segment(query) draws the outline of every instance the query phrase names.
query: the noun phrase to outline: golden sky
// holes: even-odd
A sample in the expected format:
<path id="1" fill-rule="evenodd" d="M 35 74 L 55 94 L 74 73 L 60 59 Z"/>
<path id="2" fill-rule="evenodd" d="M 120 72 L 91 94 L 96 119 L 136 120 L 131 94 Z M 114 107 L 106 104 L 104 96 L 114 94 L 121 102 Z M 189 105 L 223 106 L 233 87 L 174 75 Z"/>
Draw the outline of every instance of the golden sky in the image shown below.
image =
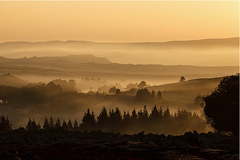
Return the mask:
<path id="1" fill-rule="evenodd" d="M 144 1 L 121 2 L 113 1 L 88 2 L 84 1 L 66 2 L 62 1 L 54 2 L 12 2 L 0 1 L 0 42 L 13 41 L 38 41 L 61 40 L 81 40 L 107 42 L 144 42 L 180 40 L 186 40 L 212 38 L 216 38 L 239 37 L 239 1 L 203 1 L 199 2 L 195 1 L 154 1 L 150 2 Z"/>

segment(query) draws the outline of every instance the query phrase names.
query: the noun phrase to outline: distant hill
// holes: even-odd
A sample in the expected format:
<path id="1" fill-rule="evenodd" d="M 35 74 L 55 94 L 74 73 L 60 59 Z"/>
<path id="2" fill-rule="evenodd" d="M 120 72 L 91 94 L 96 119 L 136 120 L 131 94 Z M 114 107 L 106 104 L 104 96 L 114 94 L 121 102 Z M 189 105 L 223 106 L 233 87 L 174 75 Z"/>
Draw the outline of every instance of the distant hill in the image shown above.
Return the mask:
<path id="1" fill-rule="evenodd" d="M 0 43 L 0 56 L 4 56 L 10 58 L 16 58 L 31 57 L 35 56 L 40 57 L 49 57 L 73 55 L 84 54 L 90 54 L 99 57 L 106 57 L 112 62 L 128 64 L 128 63 L 137 64 L 148 64 L 181 65 L 221 66 L 238 65 L 239 37 L 234 38 L 212 39 L 181 41 L 158 42 L 116 43 L 81 41 L 57 41 L 35 42 L 10 42 Z"/>
<path id="2" fill-rule="evenodd" d="M 180 77 L 183 76 L 188 80 L 190 79 L 219 77 L 239 73 L 239 66 L 222 66 L 218 67 L 212 66 L 201 66 L 179 65 L 142 65 L 124 64 L 112 63 L 108 60 L 104 58 L 101 58 L 90 55 L 71 55 L 69 56 L 43 57 L 22 58 L 16 59 L 0 57 L 0 74 L 10 73 L 28 81 L 43 81 L 41 80 L 49 81 L 53 79 L 57 79 L 61 78 L 68 79 L 80 79 L 88 77 L 97 79 L 98 78 L 106 80 L 110 82 L 117 82 L 121 81 L 125 83 L 136 82 L 140 83 L 143 80 L 152 85 L 155 84 L 161 84 L 175 82 L 179 81 Z"/>
<path id="3" fill-rule="evenodd" d="M 18 50 L 24 50 L 28 51 L 36 49 L 40 49 L 44 48 L 51 49 L 58 49 L 56 48 L 63 49 L 65 48 L 82 50 L 87 49 L 91 50 L 92 49 L 137 49 L 134 47 L 139 47 L 139 49 L 149 49 L 152 47 L 156 49 L 164 49 L 164 47 L 178 47 L 185 48 L 183 47 L 192 48 L 200 48 L 202 49 L 219 47 L 223 48 L 224 47 L 239 47 L 239 37 L 235 37 L 233 38 L 211 39 L 191 40 L 179 41 L 157 42 L 140 42 L 118 43 L 103 42 L 81 41 L 56 41 L 34 42 L 30 42 L 22 41 L 10 42 L 0 43 L 0 50 L 3 51 L 7 52 L 13 50 L 17 51 Z"/>
<path id="4" fill-rule="evenodd" d="M 165 85 L 154 86 L 148 87 L 148 90 L 152 91 L 153 89 L 156 93 L 160 90 L 162 92 L 163 92 L 165 99 L 169 100 L 173 99 L 175 100 L 192 101 L 196 98 L 198 94 L 202 95 L 202 96 L 210 94 L 218 85 L 223 78 L 224 77 L 217 77 L 215 78 L 206 78 L 194 79 L 186 81 L 174 83 L 164 84 Z"/>
<path id="5" fill-rule="evenodd" d="M 0 57 L 0 63 L 4 64 L 8 64 L 12 63 L 13 64 L 24 65 L 28 65 L 41 66 L 45 64 L 53 64 L 53 65 L 57 63 L 67 63 L 71 64 L 80 63 L 107 63 L 111 63 L 109 60 L 103 57 L 96 57 L 92 55 L 86 54 L 82 55 L 72 55 L 64 56 L 46 57 L 39 57 L 35 56 L 30 58 L 20 58 L 16 59 L 10 58 Z"/>
<path id="6" fill-rule="evenodd" d="M 27 82 L 23 80 L 22 80 L 19 78 L 9 74 L 9 73 L 1 75 L 0 76 L 0 85 L 11 86 L 16 87 L 20 87 L 28 84 L 27 83 Z"/>

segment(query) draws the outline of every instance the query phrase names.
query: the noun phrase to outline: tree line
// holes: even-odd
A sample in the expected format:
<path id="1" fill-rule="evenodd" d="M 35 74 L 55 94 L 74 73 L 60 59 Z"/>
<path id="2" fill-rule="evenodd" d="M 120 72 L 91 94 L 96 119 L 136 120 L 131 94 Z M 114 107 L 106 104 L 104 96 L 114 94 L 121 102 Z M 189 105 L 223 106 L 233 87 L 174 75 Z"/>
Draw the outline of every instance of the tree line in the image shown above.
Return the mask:
<path id="1" fill-rule="evenodd" d="M 51 131 L 55 130 L 56 131 L 62 130 L 73 131 L 83 131 L 101 130 L 104 132 L 117 132 L 131 134 L 140 133 L 138 132 L 144 131 L 148 133 L 171 134 L 182 134 L 188 131 L 192 131 L 196 130 L 199 132 L 204 132 L 206 128 L 206 124 L 203 119 L 196 114 L 190 111 L 178 109 L 174 114 L 171 114 L 169 109 L 163 110 L 162 107 L 158 108 L 155 105 L 149 114 L 146 106 L 144 106 L 143 110 L 136 111 L 134 108 L 131 113 L 124 111 L 122 114 L 119 108 L 111 109 L 110 108 L 109 113 L 105 107 L 103 107 L 99 115 L 95 116 L 94 112 L 89 109 L 85 112 L 81 123 L 77 122 L 77 120 L 72 121 L 70 118 L 68 121 L 64 120 L 61 121 L 59 118 L 55 120 L 52 116 L 49 119 L 46 115 L 42 126 L 33 119 L 29 118 L 29 120 L 25 128 L 26 130 L 30 131 L 34 131 L 42 129 Z M 11 131 L 11 125 L 8 118 L 2 121 L 1 117 L 0 131 Z M 1 128 L 1 123 L 6 125 L 5 121 L 8 121 L 9 127 Z"/>

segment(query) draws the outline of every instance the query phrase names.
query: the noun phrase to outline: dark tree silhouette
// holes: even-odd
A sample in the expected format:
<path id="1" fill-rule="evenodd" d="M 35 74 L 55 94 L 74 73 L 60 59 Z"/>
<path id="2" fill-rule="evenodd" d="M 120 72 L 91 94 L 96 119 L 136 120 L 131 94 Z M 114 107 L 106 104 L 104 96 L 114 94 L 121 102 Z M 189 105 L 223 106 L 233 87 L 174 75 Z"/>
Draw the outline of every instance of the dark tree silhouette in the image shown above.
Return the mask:
<path id="1" fill-rule="evenodd" d="M 146 89 L 139 89 L 136 94 L 136 98 L 139 100 L 150 100 L 151 99 L 151 95 L 149 91 L 145 88 Z"/>
<path id="2" fill-rule="evenodd" d="M 211 95 L 208 95 L 202 98 L 205 103 L 204 108 L 204 112 L 207 118 L 207 119 L 216 130 L 221 131 L 229 132 L 230 131 L 235 135 L 239 135 L 239 72 L 238 74 L 224 77 L 221 81 L 217 88 L 213 91 Z"/>
<path id="3" fill-rule="evenodd" d="M 147 85 L 145 81 L 141 81 L 139 85 L 138 86 L 139 89 L 142 89 L 146 87 Z"/>
<path id="4" fill-rule="evenodd" d="M 34 119 L 32 121 L 31 118 L 29 118 L 28 125 L 27 123 L 26 130 L 31 131 L 36 131 L 40 129 L 41 129 L 41 128 L 40 124 L 37 125 Z"/>
<path id="5" fill-rule="evenodd" d="M 48 120 L 47 116 L 45 116 L 44 125 L 43 123 L 43 128 L 46 130 L 50 129 L 49 121 Z"/>
<path id="6" fill-rule="evenodd" d="M 120 89 L 116 89 L 115 95 L 116 94 L 121 94 L 121 93 Z"/>
<path id="7" fill-rule="evenodd" d="M 124 110 L 123 119 L 123 126 L 122 126 L 124 131 L 126 132 L 126 131 L 130 130 L 130 127 L 131 117 L 128 110 L 126 113 Z"/>
<path id="8" fill-rule="evenodd" d="M 99 129 L 105 132 L 109 130 L 109 117 L 107 111 L 105 107 L 103 107 L 102 111 L 101 111 L 99 116 L 97 118 L 97 123 L 98 129 Z"/>
<path id="9" fill-rule="evenodd" d="M 152 90 L 151 95 L 152 99 L 155 99 L 155 92 L 156 91 Z"/>
<path id="10" fill-rule="evenodd" d="M 148 133 L 181 134 L 187 131 L 192 131 L 197 130 L 200 132 L 204 132 L 206 128 L 206 123 L 195 113 L 192 114 L 191 111 L 177 109 L 179 110 L 174 115 L 170 113 L 168 108 L 163 112 L 161 106 L 159 111 L 155 105 L 149 116 L 146 106 L 144 106 L 144 109 L 139 111 L 137 116 L 136 109 L 133 110 L 131 115 L 127 112 L 124 111 L 123 118 L 119 109 L 120 108 L 116 108 L 116 110 L 111 109 L 109 113 L 109 117 L 106 110 L 104 106 L 102 111 L 98 117 L 97 126 L 95 122 L 95 117 L 93 112 L 91 113 L 89 109 L 85 114 L 83 118 L 83 122 L 80 126 L 81 131 L 89 131 L 97 129 L 103 129 L 108 132 L 118 132 L 130 134 L 140 133 L 138 132 L 144 131 Z M 73 128 L 70 118 L 67 124 L 64 119 L 61 127 L 61 123 L 59 119 L 57 119 L 55 126 L 56 131 L 61 128 L 65 130 L 71 131 Z M 30 119 L 26 127 L 27 130 L 38 130 L 41 126 L 36 124 L 35 120 Z M 8 118 L 2 117 L 0 125 L 0 131 L 10 131 L 7 129 L 3 129 L 4 124 L 10 124 Z M 78 124 L 75 119 L 74 126 L 74 130 L 78 130 L 79 130 Z M 45 116 L 45 126 L 49 126 L 49 120 Z"/>
<path id="11" fill-rule="evenodd" d="M 203 105 L 203 100 L 201 95 L 199 93 L 198 95 L 195 99 L 194 102 L 195 106 L 198 106 Z"/>
<path id="12" fill-rule="evenodd" d="M 141 130 L 145 130 L 146 126 L 147 128 L 148 118 L 148 112 L 145 104 L 143 111 L 141 109 L 138 113 L 138 116 L 139 126 Z"/>
<path id="13" fill-rule="evenodd" d="M 115 112 L 112 110 L 109 112 L 110 121 L 111 131 L 114 132 L 119 132 L 121 129 L 122 117 L 121 112 L 118 107 L 116 107 Z"/>
<path id="14" fill-rule="evenodd" d="M 111 87 L 109 90 L 109 93 L 113 93 L 112 94 L 116 93 L 117 88 L 114 86 L 115 87 Z"/>
<path id="15" fill-rule="evenodd" d="M 74 123 L 74 127 L 72 128 L 76 131 L 79 130 L 79 126 L 77 120 L 75 119 Z"/>
<path id="16" fill-rule="evenodd" d="M 49 122 L 49 126 L 51 129 L 55 128 L 53 117 L 51 115 Z"/>
<path id="17" fill-rule="evenodd" d="M 0 127 L 0 131 L 8 132 L 12 130 L 12 125 L 9 120 L 8 117 L 6 119 L 5 116 L 1 116 L 0 120 L 1 118 Z"/>
<path id="18" fill-rule="evenodd" d="M 82 120 L 82 124 L 80 125 L 80 129 L 84 131 L 91 131 L 97 128 L 94 127 L 96 127 L 96 123 L 95 116 L 93 112 L 91 114 L 90 111 L 88 108 L 87 113 L 85 113 L 83 118 Z"/>
<path id="19" fill-rule="evenodd" d="M 164 119 L 169 119 L 170 115 L 170 110 L 169 112 L 168 106 L 166 111 L 164 111 L 163 116 Z"/>
<path id="20" fill-rule="evenodd" d="M 59 130 L 60 128 L 61 130 L 61 123 L 59 118 L 58 118 L 55 124 L 55 129 Z"/>
<path id="21" fill-rule="evenodd" d="M 68 130 L 68 126 L 65 120 L 63 120 L 62 127 L 63 130 Z"/>
<path id="22" fill-rule="evenodd" d="M 158 111 L 156 105 L 155 105 L 151 112 L 150 116 L 149 114 L 149 119 L 150 123 L 157 123 L 155 122 L 159 123 L 160 123 L 160 122 L 162 115 L 160 115 L 160 111 Z"/>
<path id="23" fill-rule="evenodd" d="M 185 77 L 183 76 L 181 76 L 180 81 L 181 82 L 185 81 Z"/>
<path id="24" fill-rule="evenodd" d="M 158 100 L 162 100 L 163 99 L 161 91 L 159 90 L 157 94 L 157 98 Z"/>
<path id="25" fill-rule="evenodd" d="M 130 121 L 131 115 L 130 117 L 129 111 L 125 112 L 124 110 L 123 120 L 124 122 L 129 123 Z"/>
<path id="26" fill-rule="evenodd" d="M 68 124 L 68 130 L 73 130 L 73 127 L 71 119 L 69 119 L 67 126 Z"/>

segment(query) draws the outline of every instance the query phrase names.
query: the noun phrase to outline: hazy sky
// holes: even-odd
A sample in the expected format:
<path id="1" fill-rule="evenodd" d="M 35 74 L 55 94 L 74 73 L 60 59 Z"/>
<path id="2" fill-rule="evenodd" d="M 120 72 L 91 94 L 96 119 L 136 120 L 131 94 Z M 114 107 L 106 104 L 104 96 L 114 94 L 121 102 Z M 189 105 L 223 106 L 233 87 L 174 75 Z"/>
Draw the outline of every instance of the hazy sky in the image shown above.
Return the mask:
<path id="1" fill-rule="evenodd" d="M 61 40 L 80 40 L 112 42 L 134 42 L 182 40 L 213 38 L 239 37 L 239 1 L 204 1 L 200 2 L 194 1 L 182 1 L 178 2 L 170 1 L 155 1 L 149 2 L 145 1 L 133 2 L 100 2 L 86 2 L 82 1 L 74 2 L 8 2 L 0 1 L 0 42 L 13 41 L 38 41 Z"/>

